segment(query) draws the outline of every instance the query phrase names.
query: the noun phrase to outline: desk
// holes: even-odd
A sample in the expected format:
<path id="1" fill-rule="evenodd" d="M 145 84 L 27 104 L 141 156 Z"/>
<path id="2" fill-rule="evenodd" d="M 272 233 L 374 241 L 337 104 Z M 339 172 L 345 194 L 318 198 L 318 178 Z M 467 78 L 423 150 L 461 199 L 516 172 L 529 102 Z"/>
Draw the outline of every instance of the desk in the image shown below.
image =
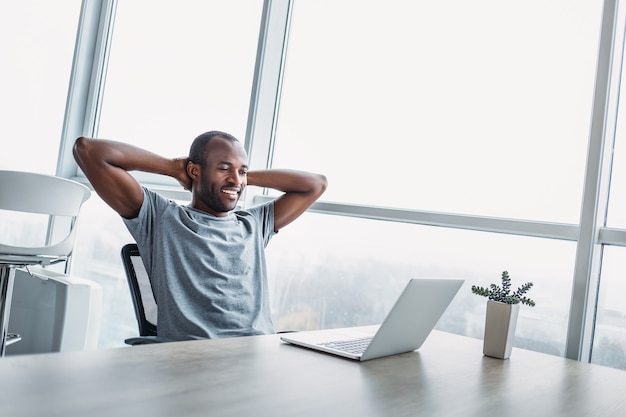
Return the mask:
<path id="1" fill-rule="evenodd" d="M 495 359 L 482 356 L 482 341 L 434 331 L 419 351 L 360 363 L 284 344 L 274 335 L 221 340 L 211 340 L 140 346 L 85 352 L 8 357 L 0 361 L 0 406 L 4 416 L 82 416 L 120 417 L 125 416 L 288 416 L 292 417 L 379 416 L 391 417 L 412 416 L 622 416 L 626 415 L 626 372 L 514 348 L 510 360 Z"/>

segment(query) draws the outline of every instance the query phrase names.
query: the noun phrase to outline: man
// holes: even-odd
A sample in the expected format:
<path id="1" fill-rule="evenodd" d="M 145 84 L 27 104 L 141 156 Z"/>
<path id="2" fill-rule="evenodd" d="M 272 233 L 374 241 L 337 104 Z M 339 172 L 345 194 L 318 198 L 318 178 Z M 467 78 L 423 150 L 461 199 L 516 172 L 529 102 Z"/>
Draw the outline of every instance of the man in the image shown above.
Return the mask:
<path id="1" fill-rule="evenodd" d="M 73 151 L 75 159 L 100 197 L 121 216 L 136 242 L 149 275 L 159 310 L 158 333 L 160 337 L 176 340 L 215 338 L 274 333 L 270 310 L 264 249 L 273 235 L 297 218 L 312 205 L 327 188 L 325 176 L 300 171 L 282 170 L 249 170 L 246 153 L 240 142 L 227 132 L 211 131 L 198 136 L 191 145 L 189 157 L 168 159 L 125 143 L 80 137 L 76 140 Z M 187 189 L 191 190 L 191 203 L 187 206 L 179 205 L 140 185 L 128 172 L 134 170 L 156 173 L 173 177 Z M 247 185 L 271 188 L 284 193 L 272 202 L 240 211 L 233 211 Z"/>

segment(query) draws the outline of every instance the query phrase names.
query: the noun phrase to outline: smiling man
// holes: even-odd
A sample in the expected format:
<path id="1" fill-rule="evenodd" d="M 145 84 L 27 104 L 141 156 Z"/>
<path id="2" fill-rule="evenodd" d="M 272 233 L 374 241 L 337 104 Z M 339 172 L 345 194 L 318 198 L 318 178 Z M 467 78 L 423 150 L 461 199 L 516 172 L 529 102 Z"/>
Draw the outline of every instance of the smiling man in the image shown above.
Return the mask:
<path id="1" fill-rule="evenodd" d="M 265 256 L 265 248 L 274 234 L 297 218 L 313 204 L 326 189 L 327 183 L 325 176 L 300 171 L 284 170 L 249 170 L 245 149 L 237 139 L 225 132 L 211 131 L 198 136 L 192 143 L 188 158 L 167 158 L 125 143 L 80 137 L 75 141 L 74 157 L 100 197 L 120 215 L 137 244 L 150 278 L 159 311 L 158 336 L 175 340 L 230 337 L 273 333 L 274 329 L 270 313 Z M 184 206 L 165 198 L 153 191 L 141 186 L 129 172 L 135 170 L 171 176 L 192 193 L 191 204 Z M 247 185 L 276 189 L 284 193 L 273 201 L 243 210 L 235 210 L 238 201 Z"/>

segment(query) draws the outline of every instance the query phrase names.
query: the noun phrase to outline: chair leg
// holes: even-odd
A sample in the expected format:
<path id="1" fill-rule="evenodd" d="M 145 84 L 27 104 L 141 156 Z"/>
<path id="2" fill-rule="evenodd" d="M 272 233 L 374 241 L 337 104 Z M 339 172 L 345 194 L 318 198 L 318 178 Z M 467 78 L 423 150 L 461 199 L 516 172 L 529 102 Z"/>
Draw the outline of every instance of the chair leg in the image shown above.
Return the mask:
<path id="1" fill-rule="evenodd" d="M 12 294 L 13 281 L 15 273 L 14 265 L 3 264 L 5 265 L 0 265 L 0 357 L 4 357 L 8 338 L 8 329 L 9 317 Z"/>

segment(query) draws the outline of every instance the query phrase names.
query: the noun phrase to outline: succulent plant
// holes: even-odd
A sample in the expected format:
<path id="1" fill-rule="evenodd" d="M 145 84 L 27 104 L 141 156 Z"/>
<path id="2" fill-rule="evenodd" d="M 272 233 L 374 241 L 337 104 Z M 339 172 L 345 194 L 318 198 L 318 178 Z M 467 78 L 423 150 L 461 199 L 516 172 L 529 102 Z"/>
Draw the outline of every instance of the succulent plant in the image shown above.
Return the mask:
<path id="1" fill-rule="evenodd" d="M 532 282 L 528 282 L 519 287 L 515 292 L 511 292 L 511 279 L 507 271 L 503 271 L 501 278 L 502 283 L 501 286 L 492 283 L 488 288 L 473 285 L 471 289 L 473 293 L 479 295 L 487 297 L 490 300 L 508 304 L 517 304 L 519 303 L 534 307 L 536 302 L 524 295 L 532 288 L 533 284 Z"/>

